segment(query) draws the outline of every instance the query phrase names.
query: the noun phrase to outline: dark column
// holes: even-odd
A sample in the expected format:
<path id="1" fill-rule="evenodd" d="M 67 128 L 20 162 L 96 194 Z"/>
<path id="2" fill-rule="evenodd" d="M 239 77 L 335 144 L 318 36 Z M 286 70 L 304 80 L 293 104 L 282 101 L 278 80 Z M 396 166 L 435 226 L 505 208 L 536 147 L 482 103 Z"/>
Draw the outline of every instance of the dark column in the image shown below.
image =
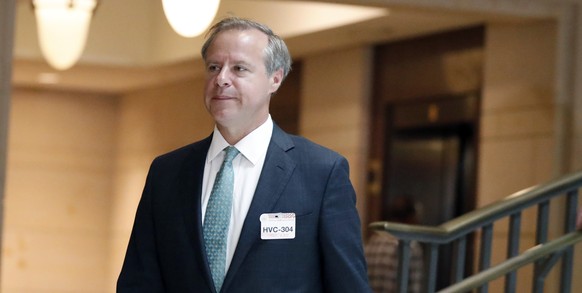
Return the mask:
<path id="1" fill-rule="evenodd" d="M 0 3 L 0 40 L 2 40 L 0 43 L 0 243 L 2 243 L 3 234 L 2 231 L 4 215 L 4 196 L 5 188 L 6 166 L 8 130 L 10 107 L 11 92 L 12 72 L 12 54 L 14 43 L 15 15 L 16 14 L 15 5 L 15 0 L 2 0 Z"/>

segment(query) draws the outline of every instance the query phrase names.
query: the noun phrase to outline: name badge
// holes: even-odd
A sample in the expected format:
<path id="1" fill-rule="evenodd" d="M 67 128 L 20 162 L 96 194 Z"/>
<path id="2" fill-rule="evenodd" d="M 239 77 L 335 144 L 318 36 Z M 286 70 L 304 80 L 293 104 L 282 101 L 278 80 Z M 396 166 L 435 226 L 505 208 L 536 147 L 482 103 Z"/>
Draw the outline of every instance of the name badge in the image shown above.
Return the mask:
<path id="1" fill-rule="evenodd" d="M 296 230 L 296 220 L 295 213 L 265 213 L 260 216 L 261 226 L 261 239 L 265 240 L 280 239 L 294 239 Z"/>

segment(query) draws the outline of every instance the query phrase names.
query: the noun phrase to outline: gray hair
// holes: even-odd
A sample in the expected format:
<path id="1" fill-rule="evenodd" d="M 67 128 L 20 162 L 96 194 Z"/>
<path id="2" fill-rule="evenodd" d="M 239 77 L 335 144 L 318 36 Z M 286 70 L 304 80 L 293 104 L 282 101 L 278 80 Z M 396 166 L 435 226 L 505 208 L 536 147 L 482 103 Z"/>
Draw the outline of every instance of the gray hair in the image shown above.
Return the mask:
<path id="1" fill-rule="evenodd" d="M 265 64 L 267 73 L 270 77 L 276 70 L 283 69 L 283 80 L 287 76 L 291 69 L 292 60 L 285 42 L 268 27 L 265 25 L 251 20 L 237 17 L 227 17 L 212 26 L 209 30 L 206 40 L 201 49 L 201 54 L 204 60 L 206 60 L 208 49 L 218 34 L 222 32 L 235 29 L 240 30 L 256 29 L 267 35 L 268 39 L 268 43 L 265 49 Z"/>

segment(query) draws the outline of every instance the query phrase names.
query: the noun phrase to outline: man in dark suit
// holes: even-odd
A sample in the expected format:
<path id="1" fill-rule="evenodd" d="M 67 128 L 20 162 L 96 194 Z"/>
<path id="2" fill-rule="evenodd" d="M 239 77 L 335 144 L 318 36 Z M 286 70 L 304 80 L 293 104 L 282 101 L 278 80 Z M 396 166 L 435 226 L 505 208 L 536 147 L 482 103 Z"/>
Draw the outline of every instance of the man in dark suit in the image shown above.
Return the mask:
<path id="1" fill-rule="evenodd" d="M 117 286 L 119 292 L 337 292 L 363 293 L 371 292 L 367 280 L 366 266 L 362 245 L 359 216 L 355 207 L 355 193 L 349 178 L 348 162 L 341 155 L 300 137 L 288 135 L 273 123 L 269 114 L 269 102 L 291 68 L 291 59 L 285 43 L 266 26 L 246 19 L 227 18 L 213 26 L 201 52 L 206 65 L 205 106 L 216 122 L 213 134 L 205 139 L 156 158 L 151 166 L 138 208 L 125 259 Z M 230 182 L 222 177 L 223 168 L 230 170 Z M 213 228 L 221 220 L 227 223 L 225 228 Z M 214 231 L 223 231 L 225 236 L 215 237 Z M 217 207 L 227 209 L 227 213 L 216 212 Z M 223 194 L 230 194 L 226 199 L 216 200 Z"/>

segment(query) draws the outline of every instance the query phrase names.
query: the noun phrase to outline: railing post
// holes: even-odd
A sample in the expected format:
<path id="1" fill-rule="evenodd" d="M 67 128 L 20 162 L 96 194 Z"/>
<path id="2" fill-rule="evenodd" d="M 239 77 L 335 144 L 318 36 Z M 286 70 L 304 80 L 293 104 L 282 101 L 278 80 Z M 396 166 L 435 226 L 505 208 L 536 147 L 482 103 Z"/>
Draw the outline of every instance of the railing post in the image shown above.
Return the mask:
<path id="1" fill-rule="evenodd" d="M 493 224 L 489 224 L 482 227 L 481 243 L 480 248 L 479 271 L 484 271 L 490 267 L 491 257 L 491 248 L 492 240 Z M 481 293 L 488 293 L 488 283 L 481 285 L 479 292 Z"/>
<path id="2" fill-rule="evenodd" d="M 411 252 L 410 241 L 403 240 L 399 240 L 398 250 L 399 254 L 398 267 L 397 277 L 398 283 L 398 292 L 403 293 L 407 293 L 408 289 L 409 269 L 410 260 L 411 256 Z"/>
<path id="3" fill-rule="evenodd" d="M 462 280 L 464 276 L 465 263 L 466 249 L 466 235 L 456 241 L 455 242 L 453 260 L 454 269 L 453 267 L 452 284 L 456 283 Z"/>
<path id="4" fill-rule="evenodd" d="M 574 251 L 573 247 L 569 247 L 569 248 L 565 250 L 562 259 L 560 279 L 560 293 L 567 293 L 571 292 L 572 281 L 573 267 Z M 565 233 L 571 232 L 575 230 L 576 218 L 577 212 L 578 190 L 576 189 L 567 193 L 566 204 L 566 216 L 564 226 Z"/>
<path id="5" fill-rule="evenodd" d="M 438 257 L 439 245 L 431 243 L 431 244 L 426 246 L 427 248 L 427 255 L 426 259 L 428 264 L 425 276 L 426 276 L 426 292 L 431 293 L 435 292 L 436 288 L 437 273 Z"/>
<path id="6" fill-rule="evenodd" d="M 521 219 L 521 212 L 510 215 L 509 232 L 509 238 L 507 250 L 507 259 L 517 256 L 519 252 Z M 513 271 L 506 275 L 505 284 L 505 292 L 515 292 L 516 288 L 517 280 L 517 272 Z"/>
<path id="7" fill-rule="evenodd" d="M 538 206 L 536 240 L 536 244 L 544 243 L 547 241 L 548 229 L 549 207 L 549 201 L 545 201 L 537 205 Z M 533 293 L 543 293 L 544 286 L 544 282 L 545 278 L 543 276 L 542 278 L 543 262 L 541 261 L 534 262 Z"/>

